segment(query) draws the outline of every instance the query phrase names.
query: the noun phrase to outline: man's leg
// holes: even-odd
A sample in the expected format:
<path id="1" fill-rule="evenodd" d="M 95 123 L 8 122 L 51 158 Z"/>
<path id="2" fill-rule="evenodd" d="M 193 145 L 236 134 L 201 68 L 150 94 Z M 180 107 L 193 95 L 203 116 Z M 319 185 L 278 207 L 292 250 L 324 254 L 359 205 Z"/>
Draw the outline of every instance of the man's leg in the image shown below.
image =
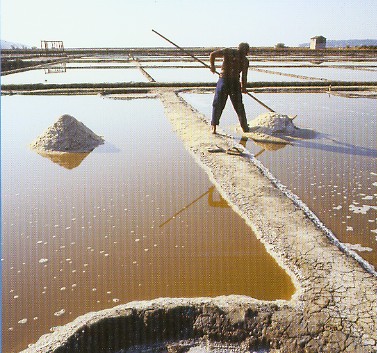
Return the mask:
<path id="1" fill-rule="evenodd" d="M 213 130 L 214 133 L 216 133 L 216 126 L 219 125 L 219 121 L 227 100 L 228 94 L 226 85 L 223 79 L 221 77 L 217 82 L 215 94 L 212 106 L 213 106 L 212 113 L 212 118 L 211 123 Z"/>
<path id="2" fill-rule="evenodd" d="M 240 89 L 240 84 L 241 83 L 237 82 L 232 85 L 232 90 L 230 96 L 233 106 L 238 116 L 239 121 L 242 128 L 244 132 L 248 132 L 249 130 L 248 124 L 247 121 L 246 114 L 243 102 L 241 88 Z"/>

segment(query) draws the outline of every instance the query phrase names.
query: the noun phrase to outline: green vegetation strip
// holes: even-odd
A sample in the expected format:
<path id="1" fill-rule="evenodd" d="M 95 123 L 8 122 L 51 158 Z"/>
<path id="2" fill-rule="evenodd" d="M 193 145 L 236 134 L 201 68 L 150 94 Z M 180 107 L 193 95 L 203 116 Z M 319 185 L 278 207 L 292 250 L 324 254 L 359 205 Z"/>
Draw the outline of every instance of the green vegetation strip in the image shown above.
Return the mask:
<path id="1" fill-rule="evenodd" d="M 60 84 L 10 84 L 1 86 L 2 94 L 36 94 L 44 92 L 47 93 L 62 93 L 71 91 L 80 92 L 88 91 L 90 92 L 111 93 L 111 91 L 118 92 L 127 92 L 131 89 L 139 90 L 151 90 L 161 88 L 169 88 L 192 89 L 198 88 L 207 89 L 214 89 L 217 83 L 213 82 L 126 82 L 121 83 L 82 83 Z M 253 82 L 248 84 L 249 90 L 262 91 L 285 91 L 283 90 L 293 91 L 343 90 L 347 91 L 352 90 L 377 90 L 377 82 L 360 82 L 328 81 L 324 82 L 318 81 L 311 82 Z"/>

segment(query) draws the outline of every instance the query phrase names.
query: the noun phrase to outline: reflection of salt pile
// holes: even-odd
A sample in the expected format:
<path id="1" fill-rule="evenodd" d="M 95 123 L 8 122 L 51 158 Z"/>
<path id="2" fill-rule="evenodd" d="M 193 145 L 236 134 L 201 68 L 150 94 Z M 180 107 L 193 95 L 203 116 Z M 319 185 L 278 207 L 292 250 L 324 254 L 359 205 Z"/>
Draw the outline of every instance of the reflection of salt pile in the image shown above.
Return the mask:
<path id="1" fill-rule="evenodd" d="M 99 145 L 104 143 L 104 139 L 97 135 L 83 124 L 70 115 L 65 114 L 61 117 L 41 135 L 31 144 L 31 148 L 39 151 L 62 152 L 90 152 Z"/>
<path id="2" fill-rule="evenodd" d="M 251 121 L 250 125 L 251 131 L 254 128 L 258 127 L 258 132 L 270 135 L 279 134 L 277 133 L 289 134 L 294 133 L 297 129 L 293 123 L 291 118 L 289 116 L 271 112 L 272 113 L 266 113 L 258 116 L 258 117 Z"/>
<path id="3" fill-rule="evenodd" d="M 89 152 L 85 152 L 81 153 L 76 152 L 72 153 L 68 152 L 47 152 L 37 151 L 37 153 L 43 157 L 50 159 L 53 162 L 67 169 L 73 169 L 79 166 L 82 162 L 89 154 Z"/>

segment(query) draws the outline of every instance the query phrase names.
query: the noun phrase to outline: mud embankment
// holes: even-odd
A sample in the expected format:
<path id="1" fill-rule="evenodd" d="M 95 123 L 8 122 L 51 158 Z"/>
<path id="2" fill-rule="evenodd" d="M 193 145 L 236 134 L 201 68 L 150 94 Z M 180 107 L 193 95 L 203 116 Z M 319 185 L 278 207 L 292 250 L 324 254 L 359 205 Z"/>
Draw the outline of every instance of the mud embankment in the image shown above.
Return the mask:
<path id="1" fill-rule="evenodd" d="M 237 343 L 241 351 L 247 351 L 265 348 L 272 352 L 332 352 L 360 352 L 371 353 L 377 351 L 377 278 L 373 269 L 363 268 L 359 262 L 336 246 L 336 242 L 317 224 L 309 216 L 298 203 L 291 199 L 274 183 L 266 175 L 252 155 L 245 151 L 240 155 L 231 155 L 224 153 L 209 153 L 208 149 L 216 145 L 226 148 L 231 147 L 231 140 L 224 135 L 210 135 L 210 128 L 204 116 L 192 108 L 172 90 L 158 90 L 164 106 L 166 115 L 176 132 L 192 155 L 205 170 L 222 195 L 246 221 L 269 251 L 293 278 L 297 291 L 290 301 L 262 302 L 249 297 L 235 295 L 215 298 L 175 299 L 162 298 L 147 302 L 135 302 L 80 317 L 73 322 L 40 339 L 37 344 L 23 352 L 119 352 L 135 345 L 193 339 L 205 341 L 223 341 L 229 343 Z M 174 348 L 168 344 L 161 351 L 187 351 L 183 346 Z"/>

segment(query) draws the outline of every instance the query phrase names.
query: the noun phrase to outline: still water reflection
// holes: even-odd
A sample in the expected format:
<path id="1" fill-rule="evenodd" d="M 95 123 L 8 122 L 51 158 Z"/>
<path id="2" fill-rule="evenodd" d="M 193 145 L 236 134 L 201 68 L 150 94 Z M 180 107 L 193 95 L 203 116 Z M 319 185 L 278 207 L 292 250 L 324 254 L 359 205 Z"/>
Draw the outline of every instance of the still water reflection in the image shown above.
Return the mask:
<path id="1" fill-rule="evenodd" d="M 26 71 L 0 77 L 3 84 L 58 84 L 81 83 L 100 83 L 135 82 L 147 82 L 145 78 L 137 68 L 116 69 L 108 68 L 101 69 L 83 68 L 78 70 L 65 67 L 65 71 L 56 66 L 49 69 L 38 69 Z"/>
<path id="2" fill-rule="evenodd" d="M 53 162 L 67 169 L 72 169 L 78 167 L 82 162 L 89 154 L 90 153 L 69 153 L 65 152 L 61 153 L 47 152 L 39 152 L 38 150 L 38 154 L 49 159 Z"/>
<path id="3" fill-rule="evenodd" d="M 228 103 L 221 119 L 220 126 L 236 137 L 236 142 L 241 142 L 285 185 L 303 200 L 328 228 L 344 243 L 377 268 L 377 133 L 377 104 L 375 99 L 361 98 L 354 99 L 323 94 L 257 94 L 258 98 L 278 112 L 298 117 L 293 121 L 307 136 L 303 139 L 292 139 L 286 144 L 273 145 L 263 144 L 242 137 L 232 105 Z M 183 95 L 189 102 L 206 115 L 210 117 L 213 95 Z M 246 96 L 244 100 L 249 121 L 266 111 Z"/>
<path id="4" fill-rule="evenodd" d="M 263 299 L 290 298 L 295 289 L 288 276 L 266 252 L 247 225 L 224 201 L 203 172 L 184 149 L 164 117 L 162 103 L 152 99 L 119 101 L 94 97 L 66 97 L 12 96 L 2 98 L 2 197 L 3 335 L 3 353 L 9 353 L 24 348 L 54 327 L 71 321 L 79 315 L 134 300 L 162 297 L 187 297 L 244 294 Z M 104 136 L 106 142 L 89 154 L 55 156 L 41 156 L 28 148 L 28 144 L 32 141 L 61 115 L 66 113 L 72 115 L 98 134 Z"/>

